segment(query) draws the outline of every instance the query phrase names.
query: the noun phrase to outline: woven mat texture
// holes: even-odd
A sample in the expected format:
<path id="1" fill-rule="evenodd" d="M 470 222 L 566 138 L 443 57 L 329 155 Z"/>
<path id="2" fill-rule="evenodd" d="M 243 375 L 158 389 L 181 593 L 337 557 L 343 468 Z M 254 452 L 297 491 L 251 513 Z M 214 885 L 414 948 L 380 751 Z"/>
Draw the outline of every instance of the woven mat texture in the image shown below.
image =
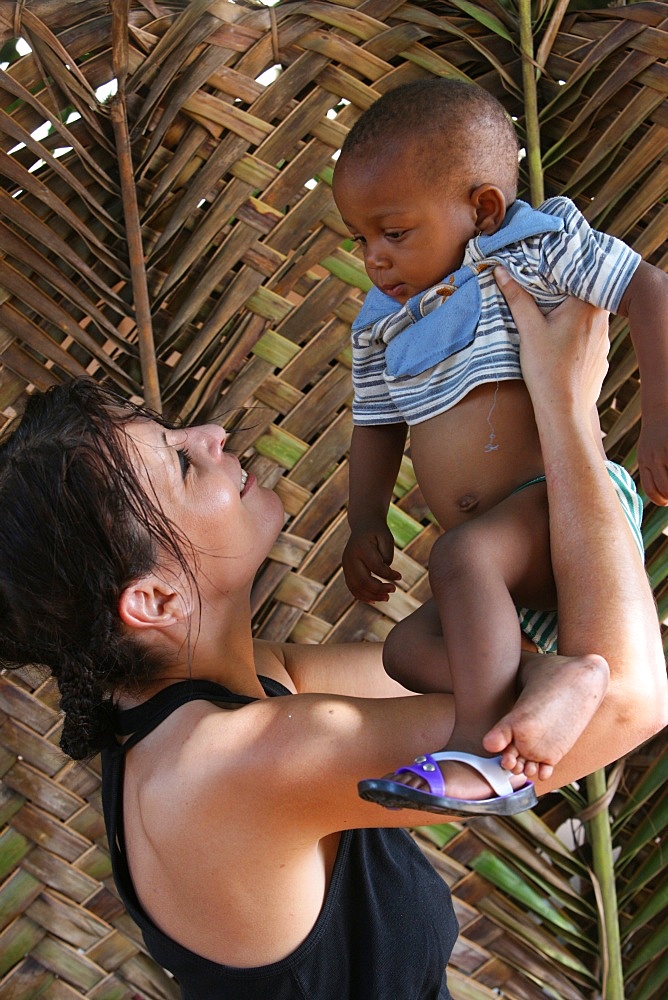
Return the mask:
<path id="1" fill-rule="evenodd" d="M 133 398 L 144 398 L 151 378 L 165 413 L 191 420 L 222 419 L 231 432 L 230 446 L 263 483 L 276 487 L 287 512 L 285 527 L 257 578 L 252 597 L 256 635 L 267 639 L 298 642 L 377 641 L 428 596 L 427 557 L 437 534 L 406 453 L 391 510 L 402 588 L 381 608 L 354 602 L 341 572 L 351 427 L 350 326 L 369 284 L 356 251 L 331 199 L 332 160 L 352 122 L 380 95 L 400 83 L 434 75 L 468 76 L 490 89 L 522 123 L 521 68 L 516 45 L 446 3 L 403 3 L 393 0 L 282 3 L 276 9 L 224 0 L 127 3 L 128 43 L 113 56 L 110 4 L 95 0 L 66 4 L 36 0 L 26 3 L 0 2 L 0 37 L 26 37 L 34 50 L 0 76 L 0 429 L 12 427 L 29 394 L 77 373 L 105 379 Z M 47 997 L 57 1000 L 177 997 L 175 985 L 148 957 L 113 888 L 101 814 L 98 766 L 68 763 L 57 749 L 60 721 L 55 684 L 26 669 L 0 674 L 0 995 L 7 1000 Z M 543 124 L 547 192 L 568 192 L 593 224 L 619 236 L 664 270 L 667 262 L 668 32 L 665 3 L 646 3 L 601 12 L 567 15 L 554 40 L 539 90 L 541 105 L 552 109 Z M 455 1000 L 502 995 L 520 1000 L 544 997 L 541 975 L 562 999 L 590 995 L 555 968 L 547 974 L 533 945 L 539 930 L 484 872 L 487 853 L 522 836 L 515 825 L 482 821 L 452 826 L 447 851 L 420 841 L 452 889 L 462 932 L 451 961 L 451 987 Z M 637 364 L 624 322 L 612 321 L 610 368 L 600 404 L 607 454 L 633 472 L 640 410 Z M 649 504 L 644 523 L 648 570 L 664 617 L 667 601 L 665 513 Z M 121 123 L 94 90 L 120 72 L 124 72 L 126 100 Z M 127 127 L 137 219 L 123 194 L 119 135 Z M 580 80 L 581 104 L 559 107 L 560 80 Z M 565 804 L 543 805 L 542 822 L 555 830 L 565 817 Z M 145 284 L 141 289 L 129 243 L 138 234 Z M 28 138 L 46 116 L 62 122 L 38 142 Z M 149 316 L 139 316 L 139 292 L 147 297 Z M 81 118 L 66 124 L 72 105 Z"/>

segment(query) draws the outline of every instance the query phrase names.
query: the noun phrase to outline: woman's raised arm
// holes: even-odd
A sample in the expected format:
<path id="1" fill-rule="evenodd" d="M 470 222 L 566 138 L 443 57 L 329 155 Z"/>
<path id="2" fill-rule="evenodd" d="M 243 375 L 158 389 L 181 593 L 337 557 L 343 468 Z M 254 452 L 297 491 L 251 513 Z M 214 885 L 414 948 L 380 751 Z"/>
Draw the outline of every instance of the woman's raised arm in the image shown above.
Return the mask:
<path id="1" fill-rule="evenodd" d="M 624 755 L 661 729 L 668 719 L 668 690 L 655 605 L 639 551 L 606 469 L 594 407 L 606 369 L 607 315 L 578 300 L 569 300 L 545 317 L 528 294 L 502 275 L 500 282 L 520 331 L 523 372 L 533 400 L 545 464 L 549 498 L 552 559 L 558 589 L 560 653 L 577 658 L 595 652 L 606 659 L 610 667 L 610 685 L 601 706 L 571 751 L 563 758 L 549 781 L 536 783 L 539 793 L 567 784 Z M 323 797 L 316 802 L 313 787 L 306 782 L 313 820 L 333 830 L 342 826 L 411 825 L 440 819 L 406 809 L 394 812 L 355 799 L 356 780 L 393 768 L 416 753 L 446 744 L 453 721 L 452 697 L 441 694 L 377 701 L 396 692 L 385 687 L 377 648 L 299 646 L 283 647 L 284 663 L 298 691 L 324 693 L 300 707 L 298 730 L 320 748 L 317 767 L 323 780 Z M 541 697 L 548 657 L 536 655 L 525 658 L 522 674 L 526 694 L 533 702 Z M 282 754 L 279 776 L 274 768 L 273 781 L 294 790 L 301 761 Z M 362 697 L 353 701 L 326 697 L 335 693 Z M 290 726 L 295 725 L 295 712 L 289 707 Z"/>
<path id="2" fill-rule="evenodd" d="M 540 313 L 533 300 L 506 273 L 497 268 L 497 280 L 507 300 L 519 330 L 522 371 L 532 399 L 545 465 L 549 503 L 551 555 L 558 596 L 559 628 L 559 653 L 570 656 L 598 652 L 610 666 L 610 683 L 604 701 L 577 744 L 556 769 L 553 779 L 538 788 L 558 787 L 624 755 L 661 729 L 668 720 L 668 690 L 656 608 L 640 554 L 602 459 L 600 432 L 591 418 L 607 366 L 607 314 L 576 300 L 569 300 L 546 317 Z"/>

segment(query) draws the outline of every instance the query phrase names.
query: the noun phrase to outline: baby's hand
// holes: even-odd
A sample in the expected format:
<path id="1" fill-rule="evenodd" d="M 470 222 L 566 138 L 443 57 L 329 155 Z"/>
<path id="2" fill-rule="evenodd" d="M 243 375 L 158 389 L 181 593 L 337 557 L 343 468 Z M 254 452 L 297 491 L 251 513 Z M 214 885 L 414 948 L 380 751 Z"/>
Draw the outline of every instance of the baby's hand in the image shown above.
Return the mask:
<path id="1" fill-rule="evenodd" d="M 392 581 L 401 580 L 401 574 L 391 568 L 394 549 L 394 542 L 388 526 L 384 524 L 372 529 L 366 528 L 353 531 L 342 556 L 342 564 L 347 587 L 358 600 L 369 603 L 388 601 L 389 595 L 397 589 Z"/>
<path id="2" fill-rule="evenodd" d="M 642 420 L 637 452 L 641 486 L 651 501 L 660 506 L 668 506 L 668 417 L 651 420 Z"/>

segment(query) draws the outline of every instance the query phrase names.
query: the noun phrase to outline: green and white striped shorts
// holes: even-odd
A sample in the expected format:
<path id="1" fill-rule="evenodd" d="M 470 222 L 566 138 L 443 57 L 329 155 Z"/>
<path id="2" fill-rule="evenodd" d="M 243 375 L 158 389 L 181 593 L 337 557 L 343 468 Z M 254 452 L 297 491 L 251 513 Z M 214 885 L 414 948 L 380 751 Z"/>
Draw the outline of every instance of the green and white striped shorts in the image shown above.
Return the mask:
<path id="1" fill-rule="evenodd" d="M 606 466 L 642 557 L 644 558 L 644 548 L 641 530 L 643 507 L 642 501 L 638 495 L 633 479 L 624 468 L 610 461 L 606 461 Z M 546 653 L 553 653 L 557 651 L 557 613 L 553 611 L 539 611 L 524 608 L 517 610 L 521 628 L 525 635 L 534 642 L 540 651 Z"/>

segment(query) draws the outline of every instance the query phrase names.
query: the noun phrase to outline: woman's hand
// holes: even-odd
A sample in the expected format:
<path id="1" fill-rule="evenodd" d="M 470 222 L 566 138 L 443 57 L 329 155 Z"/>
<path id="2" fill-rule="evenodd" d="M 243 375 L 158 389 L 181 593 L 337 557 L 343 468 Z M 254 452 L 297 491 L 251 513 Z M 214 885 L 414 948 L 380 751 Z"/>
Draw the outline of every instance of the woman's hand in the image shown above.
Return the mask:
<path id="1" fill-rule="evenodd" d="M 570 298 L 546 315 L 542 314 L 532 297 L 502 268 L 497 267 L 493 274 L 509 306 L 520 335 L 520 359 L 523 375 L 536 410 L 545 402 L 549 407 L 570 405 L 587 414 L 595 407 L 608 366 L 607 359 L 609 345 L 607 312 L 574 298 Z"/>

